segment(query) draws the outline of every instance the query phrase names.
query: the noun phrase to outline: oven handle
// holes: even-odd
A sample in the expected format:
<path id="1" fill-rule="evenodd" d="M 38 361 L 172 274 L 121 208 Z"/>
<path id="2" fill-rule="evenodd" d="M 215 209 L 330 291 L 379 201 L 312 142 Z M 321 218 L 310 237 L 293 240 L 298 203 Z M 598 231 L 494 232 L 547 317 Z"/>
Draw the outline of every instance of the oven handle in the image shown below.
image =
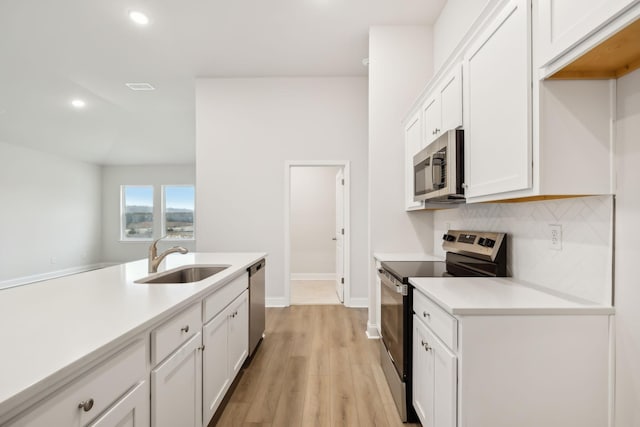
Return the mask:
<path id="1" fill-rule="evenodd" d="M 386 277 L 384 270 L 380 269 L 378 271 L 378 275 L 380 278 L 383 285 L 395 292 L 403 295 L 404 296 L 408 296 L 408 285 L 400 283 L 399 284 L 395 284 L 390 281 L 388 277 Z"/>

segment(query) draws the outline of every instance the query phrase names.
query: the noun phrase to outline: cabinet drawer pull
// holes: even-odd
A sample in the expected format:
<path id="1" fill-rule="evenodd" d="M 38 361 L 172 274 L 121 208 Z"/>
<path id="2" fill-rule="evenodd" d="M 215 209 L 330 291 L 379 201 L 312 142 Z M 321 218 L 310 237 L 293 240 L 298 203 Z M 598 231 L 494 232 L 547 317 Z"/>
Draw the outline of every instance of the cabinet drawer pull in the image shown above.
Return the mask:
<path id="1" fill-rule="evenodd" d="M 189 329 L 189 325 L 185 325 L 187 326 L 181 328 L 182 333 L 183 332 L 188 333 Z"/>
<path id="2" fill-rule="evenodd" d="M 88 412 L 92 409 L 94 405 L 94 401 L 93 398 L 88 399 L 90 400 L 83 401 L 78 404 L 78 408 L 84 410 L 84 412 Z"/>

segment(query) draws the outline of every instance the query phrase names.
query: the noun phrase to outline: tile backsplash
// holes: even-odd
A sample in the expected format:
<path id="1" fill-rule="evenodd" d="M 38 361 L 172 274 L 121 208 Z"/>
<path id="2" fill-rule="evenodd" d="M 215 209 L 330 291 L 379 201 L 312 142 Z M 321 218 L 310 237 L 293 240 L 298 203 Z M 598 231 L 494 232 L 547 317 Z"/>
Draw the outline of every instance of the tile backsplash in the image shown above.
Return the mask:
<path id="1" fill-rule="evenodd" d="M 520 203 L 480 204 L 463 205 L 454 209 L 434 211 L 434 236 L 439 237 L 449 229 L 496 231 L 508 233 L 508 274 L 524 283 L 594 302 L 610 304 L 612 300 L 613 210 L 614 203 L 613 196 L 593 196 L 587 197 Z M 562 238 L 560 250 L 552 248 L 550 224 L 561 224 Z M 434 254 L 444 256 L 440 240 L 435 238 Z"/>

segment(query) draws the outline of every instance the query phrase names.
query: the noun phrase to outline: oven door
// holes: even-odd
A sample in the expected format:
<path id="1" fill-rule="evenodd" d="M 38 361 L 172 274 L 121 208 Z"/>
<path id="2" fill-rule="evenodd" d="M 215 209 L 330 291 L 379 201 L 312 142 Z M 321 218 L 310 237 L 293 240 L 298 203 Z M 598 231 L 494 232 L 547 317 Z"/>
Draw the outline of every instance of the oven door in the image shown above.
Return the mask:
<path id="1" fill-rule="evenodd" d="M 379 270 L 379 276 L 381 280 L 381 326 L 382 340 L 387 350 L 390 355 L 400 379 L 405 379 L 405 356 L 404 352 L 405 322 L 405 304 L 407 296 L 408 287 L 395 279 L 383 270 Z"/>

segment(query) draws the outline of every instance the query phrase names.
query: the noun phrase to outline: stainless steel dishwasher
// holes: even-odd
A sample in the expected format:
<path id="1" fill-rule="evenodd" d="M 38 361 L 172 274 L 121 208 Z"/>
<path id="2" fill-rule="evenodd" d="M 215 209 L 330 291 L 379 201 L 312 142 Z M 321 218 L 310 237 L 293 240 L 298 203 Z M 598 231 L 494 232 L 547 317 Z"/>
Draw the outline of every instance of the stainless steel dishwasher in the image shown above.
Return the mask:
<path id="1" fill-rule="evenodd" d="M 249 276 L 249 357 L 252 357 L 264 335 L 265 327 L 265 270 L 266 260 L 264 258 L 248 268 Z"/>

